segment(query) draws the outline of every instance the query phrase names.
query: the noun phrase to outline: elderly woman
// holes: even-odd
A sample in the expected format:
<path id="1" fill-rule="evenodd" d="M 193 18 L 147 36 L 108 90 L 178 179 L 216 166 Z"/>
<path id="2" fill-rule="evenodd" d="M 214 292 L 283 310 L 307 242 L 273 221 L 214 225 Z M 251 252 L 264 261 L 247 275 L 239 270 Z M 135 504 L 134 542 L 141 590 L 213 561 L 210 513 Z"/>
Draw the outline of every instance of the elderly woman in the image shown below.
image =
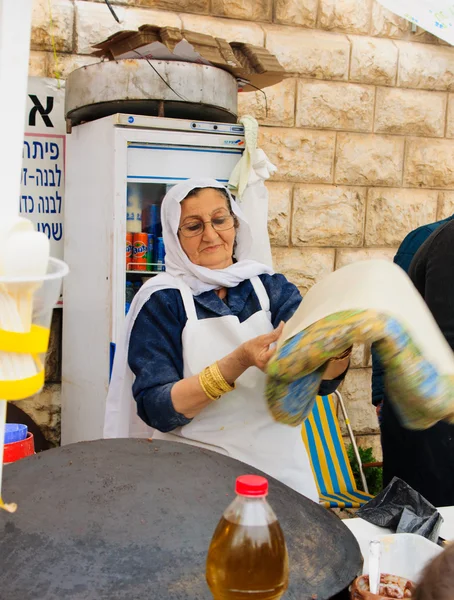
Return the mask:
<path id="1" fill-rule="evenodd" d="M 269 414 L 264 395 L 266 377 L 264 371 L 285 321 L 291 317 L 301 302 L 301 295 L 295 286 L 263 264 L 247 259 L 252 237 L 240 209 L 227 190 L 215 180 L 188 180 L 173 187 L 163 200 L 161 214 L 166 255 L 166 273 L 149 280 L 136 296 L 128 314 L 125 340 L 117 350 L 106 410 L 105 437 L 147 434 L 134 426 L 135 415 L 131 413 L 131 388 L 140 420 L 155 430 L 152 437 L 191 444 L 226 454 L 262 470 L 315 501 L 318 495 L 300 430 L 276 423 Z M 328 362 L 320 390 L 323 395 L 334 391 L 348 369 L 349 355 Z"/>

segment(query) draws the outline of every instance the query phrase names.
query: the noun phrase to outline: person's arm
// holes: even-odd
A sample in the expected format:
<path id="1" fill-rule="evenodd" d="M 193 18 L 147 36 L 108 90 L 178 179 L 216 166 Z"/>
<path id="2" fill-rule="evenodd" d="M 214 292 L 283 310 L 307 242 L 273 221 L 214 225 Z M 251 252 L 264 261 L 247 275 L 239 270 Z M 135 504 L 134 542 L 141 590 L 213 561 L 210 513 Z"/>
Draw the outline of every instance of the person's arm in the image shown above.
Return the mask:
<path id="1" fill-rule="evenodd" d="M 323 379 L 321 385 L 322 389 L 323 384 L 329 382 L 337 382 L 336 387 L 331 391 L 335 391 L 340 383 L 345 377 L 350 363 L 350 353 L 346 357 L 340 360 L 339 359 L 333 360 L 328 361 L 326 368 L 323 375 Z M 327 389 L 331 389 L 333 387 L 330 385 L 328 386 L 323 386 Z M 333 392 L 325 392 L 319 395 L 326 395 Z"/>
<path id="2" fill-rule="evenodd" d="M 164 432 L 170 431 L 187 423 L 207 406 L 212 403 L 201 387 L 198 374 L 183 379 L 183 363 L 181 337 L 186 320 L 186 316 L 179 292 L 175 290 L 166 290 L 154 293 L 142 308 L 137 317 L 131 333 L 128 355 L 128 362 L 136 377 L 133 386 L 133 394 L 137 404 L 139 417 L 150 426 Z M 235 351 L 218 361 L 219 368 L 226 381 L 231 384 L 248 368 L 252 366 L 264 369 L 274 350 L 269 347 L 279 338 L 281 327 L 268 334 L 262 335 L 240 345 Z"/>
<path id="3" fill-rule="evenodd" d="M 128 351 L 128 363 L 135 376 L 132 392 L 137 404 L 137 414 L 148 425 L 161 431 L 166 432 L 187 424 L 191 421 L 175 410 L 171 398 L 171 390 L 174 384 L 183 377 L 183 357 L 181 339 L 182 332 L 186 322 L 186 315 L 179 290 L 156 291 L 140 310 L 131 332 Z"/>
<path id="4" fill-rule="evenodd" d="M 281 321 L 286 322 L 292 317 L 302 301 L 302 297 L 297 287 L 291 283 L 281 274 L 270 275 L 262 276 L 262 280 L 267 290 L 268 295 L 270 299 L 270 304 L 272 323 L 275 328 Z M 319 391 L 319 395 L 328 395 L 334 392 L 344 379 L 349 367 L 350 357 L 348 357 L 343 360 L 335 361 L 329 361 L 326 367 L 320 387 Z"/>
<path id="5" fill-rule="evenodd" d="M 231 353 L 217 362 L 220 371 L 226 381 L 231 385 L 250 367 L 254 366 L 263 370 L 274 352 L 274 348 L 270 349 L 270 345 L 277 341 L 282 331 L 283 324 L 270 333 L 259 336 L 242 344 Z M 188 418 L 192 418 L 213 402 L 206 395 L 199 381 L 199 374 L 177 381 L 170 391 L 174 409 Z"/>
<path id="6" fill-rule="evenodd" d="M 450 221 L 435 232 L 420 249 L 411 264 L 409 275 L 418 290 L 421 294 L 434 317 L 439 327 L 452 349 L 454 349 L 454 295 L 451 290 L 454 270 L 454 221 Z"/>

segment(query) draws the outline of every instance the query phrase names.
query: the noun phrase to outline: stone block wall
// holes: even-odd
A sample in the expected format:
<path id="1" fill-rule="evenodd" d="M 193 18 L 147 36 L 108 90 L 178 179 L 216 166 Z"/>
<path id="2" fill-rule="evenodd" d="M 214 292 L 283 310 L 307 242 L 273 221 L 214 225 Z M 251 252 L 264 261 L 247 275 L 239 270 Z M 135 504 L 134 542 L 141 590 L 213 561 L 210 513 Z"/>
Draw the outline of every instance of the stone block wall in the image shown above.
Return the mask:
<path id="1" fill-rule="evenodd" d="M 90 45 L 121 29 L 133 29 L 145 23 L 174 26 L 264 46 L 276 55 L 289 74 L 283 82 L 262 92 L 239 94 L 240 114 L 253 114 L 261 124 L 260 144 L 279 169 L 269 184 L 270 199 L 269 227 L 276 269 L 287 275 L 304 292 L 314 283 L 338 267 L 360 259 L 382 257 L 391 259 L 404 236 L 417 226 L 450 215 L 454 209 L 454 49 L 420 29 L 412 33 L 410 23 L 394 15 L 373 0 L 111 0 L 122 23 L 117 25 L 103 1 L 69 0 L 34 0 L 30 75 L 65 77 L 71 70 L 96 61 L 88 55 Z M 362 445 L 379 447 L 376 415 L 370 403 L 370 353 L 366 348 L 355 349 L 353 366 L 342 389 L 354 428 Z M 42 403 L 51 411 L 57 402 L 58 384 L 50 383 Z M 52 35 L 56 46 L 57 63 L 52 55 Z M 50 24 L 49 5 L 52 9 L 53 29 Z M 54 421 L 46 416 L 50 429 Z"/>

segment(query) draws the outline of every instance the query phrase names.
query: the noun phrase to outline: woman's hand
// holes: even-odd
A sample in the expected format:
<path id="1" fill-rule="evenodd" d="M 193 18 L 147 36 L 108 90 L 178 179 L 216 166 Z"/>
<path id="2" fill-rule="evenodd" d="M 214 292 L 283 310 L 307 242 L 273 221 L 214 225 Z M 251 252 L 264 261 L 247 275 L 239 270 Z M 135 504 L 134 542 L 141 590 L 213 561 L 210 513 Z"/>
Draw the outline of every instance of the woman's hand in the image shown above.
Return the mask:
<path id="1" fill-rule="evenodd" d="M 281 322 L 277 328 L 271 332 L 252 339 L 240 345 L 238 349 L 238 359 L 245 368 L 255 366 L 264 371 L 268 362 L 274 353 L 275 349 L 269 347 L 278 340 L 282 332 L 284 326 L 284 322 Z"/>
<path id="2" fill-rule="evenodd" d="M 347 351 L 342 354 L 340 359 L 336 358 L 331 360 L 327 362 L 326 368 L 323 375 L 323 380 L 331 380 L 336 379 L 345 372 L 349 365 L 352 351 L 352 346 Z"/>
<path id="3" fill-rule="evenodd" d="M 256 366 L 263 371 L 274 352 L 274 348 L 270 348 L 270 345 L 276 342 L 280 336 L 284 325 L 283 321 L 275 330 L 268 334 L 259 336 L 242 344 L 230 354 L 217 361 L 218 367 L 225 380 L 231 385 L 251 366 Z M 193 418 L 212 402 L 203 389 L 199 380 L 199 375 L 194 375 L 176 382 L 171 389 L 171 398 L 175 410 L 188 418 Z"/>

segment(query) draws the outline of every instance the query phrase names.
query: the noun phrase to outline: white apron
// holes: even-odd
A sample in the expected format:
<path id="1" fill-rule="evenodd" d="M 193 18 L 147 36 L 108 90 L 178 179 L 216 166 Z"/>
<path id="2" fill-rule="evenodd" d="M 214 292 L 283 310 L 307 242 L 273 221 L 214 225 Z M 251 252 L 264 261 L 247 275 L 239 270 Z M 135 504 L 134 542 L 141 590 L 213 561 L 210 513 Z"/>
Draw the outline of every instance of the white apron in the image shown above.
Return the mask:
<path id="1" fill-rule="evenodd" d="M 268 410 L 264 394 L 266 375 L 256 367 L 250 367 L 236 380 L 236 390 L 226 394 L 201 411 L 190 423 L 169 433 L 154 432 L 153 438 L 187 443 L 212 450 L 227 455 L 244 462 L 270 475 L 318 503 L 318 494 L 306 450 L 302 440 L 300 427 L 294 428 L 274 422 Z M 200 373 L 206 367 L 230 353 L 244 342 L 273 330 L 268 295 L 259 277 L 252 277 L 251 281 L 262 309 L 242 323 L 233 315 L 198 320 L 191 289 L 182 283 L 180 288 L 188 321 L 182 333 L 184 370 L 184 378 Z"/>

